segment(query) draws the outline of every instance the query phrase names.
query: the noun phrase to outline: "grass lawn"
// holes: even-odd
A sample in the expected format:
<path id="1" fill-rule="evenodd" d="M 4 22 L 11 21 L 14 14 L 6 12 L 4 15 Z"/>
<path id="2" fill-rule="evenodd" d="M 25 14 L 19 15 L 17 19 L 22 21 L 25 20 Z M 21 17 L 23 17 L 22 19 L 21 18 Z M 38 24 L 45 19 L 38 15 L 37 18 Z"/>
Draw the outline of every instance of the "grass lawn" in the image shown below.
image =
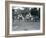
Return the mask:
<path id="1" fill-rule="evenodd" d="M 12 24 L 12 30 L 15 31 L 23 31 L 34 30 L 40 30 L 40 22 L 26 22 L 22 20 L 19 22 L 19 20 L 14 20 L 14 22 Z"/>

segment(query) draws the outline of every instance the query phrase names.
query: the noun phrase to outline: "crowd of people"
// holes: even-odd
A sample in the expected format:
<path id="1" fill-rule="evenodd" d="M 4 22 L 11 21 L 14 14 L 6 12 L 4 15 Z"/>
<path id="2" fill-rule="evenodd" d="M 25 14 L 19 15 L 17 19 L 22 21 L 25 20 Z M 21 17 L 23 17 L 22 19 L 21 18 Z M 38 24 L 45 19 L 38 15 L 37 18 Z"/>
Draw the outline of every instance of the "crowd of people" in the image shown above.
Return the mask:
<path id="1" fill-rule="evenodd" d="M 19 14 L 13 14 L 15 13 L 14 11 L 12 15 L 13 15 L 13 21 L 16 20 L 22 21 L 20 20 L 29 21 L 34 21 L 32 22 L 37 21 L 39 21 L 39 17 L 37 15 L 35 16 L 32 15 L 31 12 L 29 12 L 25 14 L 25 15 L 21 13 Z M 32 13 L 35 14 L 35 12 L 33 10 Z M 37 12 L 36 9 L 35 11 Z M 34 12 L 34 13 L 33 13 L 33 12 Z"/>
<path id="2" fill-rule="evenodd" d="M 37 17 L 33 17 L 30 13 L 28 14 L 27 14 L 24 18 L 22 14 L 18 14 L 16 17 L 15 15 L 13 19 L 15 20 L 19 20 L 19 21 L 23 20 L 27 22 L 28 20 L 28 22 L 31 21 L 31 22 L 34 21 L 32 22 L 37 21 L 40 19 L 36 16 Z"/>
<path id="3" fill-rule="evenodd" d="M 17 19 L 20 21 L 20 20 L 29 21 L 29 20 L 32 21 L 33 19 L 33 17 L 30 13 L 28 14 L 24 17 L 23 18 L 22 14 L 19 14 Z"/>

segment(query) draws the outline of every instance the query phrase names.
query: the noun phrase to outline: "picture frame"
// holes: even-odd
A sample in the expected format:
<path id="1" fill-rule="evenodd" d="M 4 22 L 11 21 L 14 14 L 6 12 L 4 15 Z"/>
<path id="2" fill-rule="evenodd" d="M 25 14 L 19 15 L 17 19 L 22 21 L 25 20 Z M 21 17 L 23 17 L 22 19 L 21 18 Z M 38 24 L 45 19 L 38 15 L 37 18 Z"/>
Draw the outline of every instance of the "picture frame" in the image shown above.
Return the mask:
<path id="1" fill-rule="evenodd" d="M 19 37 L 19 36 L 35 36 L 35 35 L 44 35 L 45 34 L 45 4 L 44 3 L 34 3 L 35 2 L 5 1 L 5 37 Z M 25 8 L 26 7 L 27 8 L 28 7 L 29 8 L 31 6 L 31 8 L 35 8 L 35 9 L 38 8 L 39 9 L 40 8 L 41 10 L 40 10 L 41 11 L 39 15 L 41 14 L 40 19 L 41 20 L 39 24 L 40 26 L 38 26 L 39 29 L 42 29 L 38 31 L 39 30 L 35 31 L 34 29 L 33 31 L 28 31 L 26 28 L 27 31 L 24 31 L 22 30 L 22 31 L 19 29 L 22 26 L 18 27 L 19 30 L 15 31 L 14 33 L 11 32 L 10 29 L 13 29 L 11 27 L 13 23 L 13 21 L 12 21 L 12 16 L 14 16 L 12 15 L 12 12 L 11 12 L 12 10 L 11 10 L 12 9 L 12 6 L 15 7 L 15 10 L 17 8 L 18 9 L 19 8 L 20 9 L 20 6 L 22 8 L 24 7 Z M 20 4 L 20 5 L 17 5 L 17 4 Z M 37 29 L 37 28 L 34 28 Z M 23 11 L 24 12 L 24 11 Z M 10 16 L 11 16 L 11 17 Z M 14 20 L 15 21 L 15 20 Z M 12 24 L 11 23 L 12 23 Z M 20 23 L 19 23 L 20 24 Z M 41 24 L 41 25 L 40 25 Z M 26 27 L 26 26 L 25 26 Z M 29 26 L 30 27 L 30 26 Z M 33 27 L 33 26 L 32 26 Z M 14 27 L 13 27 L 14 28 Z M 31 28 L 32 29 L 32 28 Z M 19 31 L 20 30 L 20 31 Z"/>

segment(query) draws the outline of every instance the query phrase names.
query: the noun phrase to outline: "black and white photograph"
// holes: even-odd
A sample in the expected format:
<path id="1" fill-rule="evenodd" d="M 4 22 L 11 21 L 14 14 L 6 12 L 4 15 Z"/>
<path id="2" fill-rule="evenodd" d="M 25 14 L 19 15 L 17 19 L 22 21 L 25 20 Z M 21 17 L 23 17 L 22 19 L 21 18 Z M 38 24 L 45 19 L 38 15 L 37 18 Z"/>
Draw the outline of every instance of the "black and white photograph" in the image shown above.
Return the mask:
<path id="1" fill-rule="evenodd" d="M 13 6 L 12 9 L 12 30 L 15 31 L 27 31 L 36 30 L 40 30 L 40 8 L 36 7 L 31 8 L 33 7 L 21 7 L 17 6 L 19 7 Z"/>
<path id="2" fill-rule="evenodd" d="M 17 34 L 20 33 L 37 33 L 42 32 L 42 31 L 43 23 L 42 25 L 43 21 L 42 23 L 43 19 L 43 6 L 41 5 L 34 5 L 22 4 L 10 4 L 10 33 L 14 33 L 12 34 L 17 33 Z"/>
<path id="3" fill-rule="evenodd" d="M 29 36 L 32 35 L 30 36 L 37 35 L 43 35 L 45 32 L 45 28 L 44 30 L 45 26 L 44 23 L 45 25 L 45 14 L 44 9 L 45 11 L 44 3 L 38 3 L 24 2 L 19 2 L 15 1 L 17 2 L 11 1 L 13 2 L 9 1 L 11 2 L 6 2 L 6 9 L 5 7 L 6 11 L 6 19 L 5 17 L 6 21 L 6 27 L 5 25 L 6 29 L 6 34 L 4 35 L 9 36 L 16 36 L 14 37 L 21 36 Z"/>

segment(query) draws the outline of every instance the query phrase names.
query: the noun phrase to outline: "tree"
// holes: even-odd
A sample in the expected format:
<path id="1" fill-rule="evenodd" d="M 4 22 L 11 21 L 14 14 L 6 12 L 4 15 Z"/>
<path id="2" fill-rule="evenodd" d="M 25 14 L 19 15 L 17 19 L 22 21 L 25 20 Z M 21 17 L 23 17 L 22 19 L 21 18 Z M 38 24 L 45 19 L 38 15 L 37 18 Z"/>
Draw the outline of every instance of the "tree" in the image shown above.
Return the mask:
<path id="1" fill-rule="evenodd" d="M 29 13 L 29 8 L 25 7 L 24 6 L 24 10 L 22 12 L 23 17 L 27 16 L 25 15 Z"/>
<path id="2" fill-rule="evenodd" d="M 38 13 L 39 19 L 40 17 L 40 9 L 39 7 Z"/>
<path id="3" fill-rule="evenodd" d="M 38 16 L 38 12 L 37 8 L 31 8 L 30 12 L 31 11 L 30 13 L 34 16 Z"/>

